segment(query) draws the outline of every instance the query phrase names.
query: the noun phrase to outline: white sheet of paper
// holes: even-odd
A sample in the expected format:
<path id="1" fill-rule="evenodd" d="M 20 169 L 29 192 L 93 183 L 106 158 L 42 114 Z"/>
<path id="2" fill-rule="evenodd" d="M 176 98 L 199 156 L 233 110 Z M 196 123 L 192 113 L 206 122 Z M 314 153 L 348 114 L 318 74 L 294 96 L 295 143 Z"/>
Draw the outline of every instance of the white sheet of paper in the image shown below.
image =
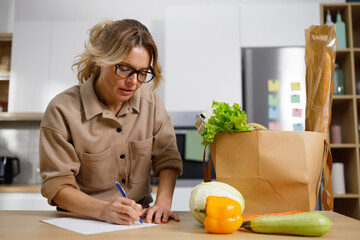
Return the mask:
<path id="1" fill-rule="evenodd" d="M 85 219 L 69 217 L 62 218 L 57 218 L 42 220 L 40 221 L 50 224 L 69 230 L 77 232 L 85 235 L 101 233 L 114 231 L 134 229 L 136 228 L 149 227 L 157 225 L 153 224 L 143 223 L 137 222 L 130 226 L 126 225 L 122 225 L 112 224 L 105 222 L 94 220 Z"/>

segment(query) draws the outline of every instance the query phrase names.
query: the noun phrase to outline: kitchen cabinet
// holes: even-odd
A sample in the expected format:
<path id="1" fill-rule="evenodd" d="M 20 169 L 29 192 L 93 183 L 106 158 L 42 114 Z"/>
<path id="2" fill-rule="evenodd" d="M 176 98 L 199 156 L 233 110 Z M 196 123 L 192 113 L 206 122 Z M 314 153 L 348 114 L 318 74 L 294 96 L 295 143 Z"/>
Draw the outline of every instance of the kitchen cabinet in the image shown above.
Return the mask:
<path id="1" fill-rule="evenodd" d="M 13 51 L 11 75 L 11 79 L 9 87 L 9 112 L 14 113 L 31 113 L 44 112 L 49 102 L 55 95 L 72 86 L 78 84 L 76 77 L 71 68 L 74 58 L 84 51 L 84 43 L 87 38 L 87 30 L 91 27 L 92 21 L 34 21 L 30 22 L 24 21 L 16 21 L 14 24 L 14 34 L 16 37 L 13 41 Z"/>
<path id="2" fill-rule="evenodd" d="M 40 192 L 41 186 L 32 184 L 12 184 L 10 185 L 0 185 L 0 210 L 55 210 L 55 207 L 48 204 L 46 199 L 42 196 Z M 178 180 L 174 191 L 172 205 L 172 211 L 190 211 L 189 205 L 189 201 L 192 189 L 202 181 L 199 180 Z M 157 186 L 154 185 L 151 194 L 155 202 L 157 190 Z M 154 202 L 150 204 L 151 207 L 154 203 Z"/>
<path id="3" fill-rule="evenodd" d="M 168 111 L 194 111 L 201 112 L 206 109 L 210 109 L 213 100 L 232 103 L 236 102 L 241 104 L 241 70 L 239 36 L 239 19 L 238 6 L 184 6 L 170 7 L 166 8 L 165 25 L 165 47 L 166 45 L 165 58 L 166 62 L 165 69 L 165 106 Z"/>
<path id="4" fill-rule="evenodd" d="M 14 22 L 14 34 L 16 37 L 13 41 L 13 52 L 10 87 L 9 92 L 9 112 L 15 113 L 28 112 L 44 112 L 44 109 L 47 103 L 43 100 L 46 97 L 49 83 L 50 55 L 50 38 L 51 22 Z"/>
<path id="5" fill-rule="evenodd" d="M 333 97 L 331 125 L 337 125 L 341 126 L 342 134 L 342 143 L 336 144 L 330 142 L 331 150 L 333 157 L 333 162 L 339 162 L 344 164 L 345 184 L 346 194 L 334 195 L 334 211 L 360 220 L 360 167 L 359 160 L 360 142 L 359 138 L 360 122 L 360 96 L 355 89 L 360 83 L 360 3 L 341 3 L 339 4 L 321 4 L 321 22 L 323 25 L 326 21 L 326 15 L 329 9 L 333 22 L 336 22 L 336 14 L 339 12 L 346 27 L 346 48 L 337 48 L 336 61 L 343 73 L 345 95 L 334 95 Z M 330 130 L 330 137 L 332 133 Z"/>
<path id="6" fill-rule="evenodd" d="M 296 47 L 305 45 L 304 29 L 306 29 L 310 26 L 320 24 L 320 7 L 319 3 L 309 3 L 303 2 L 287 4 L 289 3 L 272 3 L 270 1 L 260 4 L 244 4 L 240 6 L 240 42 L 242 48 L 267 47 Z"/>
<path id="7" fill-rule="evenodd" d="M 0 33 L 9 33 L 13 32 L 13 26 L 14 10 L 15 0 L 1 0 L 0 3 Z"/>

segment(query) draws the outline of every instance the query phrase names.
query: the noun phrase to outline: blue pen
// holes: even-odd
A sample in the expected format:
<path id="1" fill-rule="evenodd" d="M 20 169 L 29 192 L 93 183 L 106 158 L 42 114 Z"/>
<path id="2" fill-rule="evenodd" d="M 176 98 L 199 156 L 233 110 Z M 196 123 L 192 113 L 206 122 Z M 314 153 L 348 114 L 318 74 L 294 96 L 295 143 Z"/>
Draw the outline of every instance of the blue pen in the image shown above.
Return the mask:
<path id="1" fill-rule="evenodd" d="M 120 191 L 123 197 L 128 199 L 128 197 L 127 197 L 125 192 L 123 188 L 122 187 L 119 182 L 116 181 L 116 185 Z M 142 224 L 143 223 L 141 219 L 142 218 L 139 218 L 139 222 Z"/>

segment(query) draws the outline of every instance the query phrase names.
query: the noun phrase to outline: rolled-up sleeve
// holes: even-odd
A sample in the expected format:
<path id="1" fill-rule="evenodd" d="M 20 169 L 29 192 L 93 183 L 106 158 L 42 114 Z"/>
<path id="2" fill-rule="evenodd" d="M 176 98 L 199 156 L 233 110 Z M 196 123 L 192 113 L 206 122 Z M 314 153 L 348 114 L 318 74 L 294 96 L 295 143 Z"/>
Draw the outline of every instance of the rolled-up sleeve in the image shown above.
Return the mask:
<path id="1" fill-rule="evenodd" d="M 75 176 L 79 172 L 80 162 L 73 146 L 67 134 L 51 127 L 46 125 L 46 123 L 40 127 L 40 140 L 39 149 L 40 167 L 43 183 L 41 188 L 41 192 L 44 197 L 47 198 L 50 205 L 56 205 L 53 201 L 53 199 L 60 190 L 66 187 L 72 187 L 78 189 L 80 189 L 76 182 Z"/>
<path id="2" fill-rule="evenodd" d="M 156 102 L 155 117 L 154 130 L 153 137 L 154 135 L 152 165 L 155 176 L 158 176 L 160 171 L 164 169 L 177 169 L 179 177 L 182 174 L 183 168 L 181 157 L 177 147 L 175 134 L 174 127 L 172 123 L 171 119 L 164 107 L 158 96 L 156 96 Z"/>

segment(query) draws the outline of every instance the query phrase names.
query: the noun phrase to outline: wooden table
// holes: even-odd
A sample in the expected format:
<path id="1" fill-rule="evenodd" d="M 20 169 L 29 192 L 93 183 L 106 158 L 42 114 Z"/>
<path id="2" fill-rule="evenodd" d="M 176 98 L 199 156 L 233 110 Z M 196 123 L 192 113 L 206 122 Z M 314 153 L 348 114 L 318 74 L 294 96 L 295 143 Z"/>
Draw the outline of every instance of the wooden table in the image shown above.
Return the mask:
<path id="1" fill-rule="evenodd" d="M 312 239 L 308 237 L 278 235 L 258 234 L 252 233 L 242 229 L 231 234 L 221 235 L 208 233 L 191 215 L 190 212 L 178 212 L 182 222 L 169 221 L 169 223 L 156 226 L 130 230 L 118 231 L 89 235 L 84 235 L 57 227 L 40 221 L 41 220 L 60 217 L 73 216 L 69 213 L 65 213 L 53 211 L 0 211 L 0 239 L 9 240 L 28 240 L 35 239 L 39 240 L 70 239 L 82 240 L 83 239 L 92 240 L 97 239 L 101 240 L 138 239 L 144 240 L 157 239 L 182 239 L 180 240 L 201 239 L 207 240 L 216 239 L 237 239 L 235 240 L 245 239 Z M 320 212 L 330 218 L 333 224 L 332 228 L 328 233 L 317 239 L 360 239 L 360 221 L 345 216 L 334 212 Z"/>

